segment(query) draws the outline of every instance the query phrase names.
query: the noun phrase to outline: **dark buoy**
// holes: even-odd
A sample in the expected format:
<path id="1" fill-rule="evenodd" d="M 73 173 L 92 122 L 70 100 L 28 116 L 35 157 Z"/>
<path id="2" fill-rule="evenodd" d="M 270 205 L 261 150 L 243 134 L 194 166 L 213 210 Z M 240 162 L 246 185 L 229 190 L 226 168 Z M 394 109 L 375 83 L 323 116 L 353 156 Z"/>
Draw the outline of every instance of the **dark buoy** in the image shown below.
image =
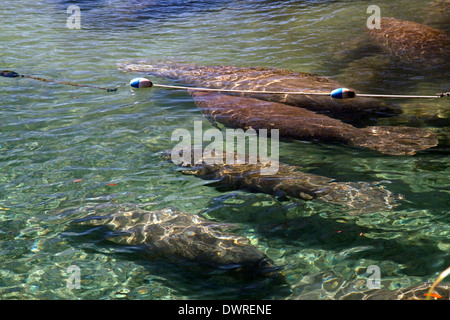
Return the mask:
<path id="1" fill-rule="evenodd" d="M 1 71 L 0 75 L 4 77 L 19 77 L 19 74 L 15 72 L 6 70 L 2 71 Z"/>

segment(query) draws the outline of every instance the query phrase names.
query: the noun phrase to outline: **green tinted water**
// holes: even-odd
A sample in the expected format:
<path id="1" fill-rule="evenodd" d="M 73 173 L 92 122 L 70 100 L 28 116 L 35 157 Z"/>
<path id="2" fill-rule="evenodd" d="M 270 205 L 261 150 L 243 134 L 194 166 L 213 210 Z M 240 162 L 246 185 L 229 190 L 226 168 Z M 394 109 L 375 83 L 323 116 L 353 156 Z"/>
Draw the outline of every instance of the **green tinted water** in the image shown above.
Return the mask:
<path id="1" fill-rule="evenodd" d="M 313 202 L 288 201 L 280 202 L 268 195 L 214 189 L 198 178 L 183 175 L 159 157 L 159 152 L 172 148 L 171 134 L 177 128 L 193 129 L 193 121 L 202 120 L 204 130 L 211 127 L 186 93 L 153 89 L 136 92 L 124 88 L 115 93 L 14 78 L 0 78 L 1 93 L 0 162 L 0 299 L 161 299 L 238 297 L 239 284 L 229 285 L 160 261 L 146 262 L 92 237 L 87 240 L 65 235 L 72 220 L 89 214 L 88 210 L 75 212 L 67 209 L 110 202 L 144 204 L 148 210 L 170 207 L 223 221 L 239 223 L 241 231 L 279 266 L 283 266 L 294 298 L 337 298 L 333 295 L 342 285 L 359 290 L 369 264 L 380 266 L 383 287 L 390 290 L 434 280 L 438 273 L 450 265 L 448 216 L 450 177 L 445 146 L 413 157 L 390 157 L 349 147 L 298 142 L 281 142 L 280 158 L 283 162 L 301 166 L 306 171 L 345 181 L 389 181 L 388 190 L 404 195 L 405 200 L 391 212 L 378 212 L 360 216 L 349 216 L 345 210 Z M 363 51 L 348 58 L 347 53 L 356 48 L 365 31 L 368 1 L 81 1 L 81 31 L 66 28 L 68 2 L 47 0 L 30 2 L 3 0 L 0 5 L 1 68 L 29 75 L 103 86 L 122 85 L 137 75 L 124 73 L 116 69 L 116 63 L 142 58 L 243 66 L 253 65 L 283 68 L 326 75 L 364 92 L 428 94 L 449 90 L 448 70 L 421 71 L 402 67 L 389 62 L 381 55 Z M 405 116 L 381 120 L 382 124 L 406 124 L 426 127 L 445 135 L 449 108 L 448 100 L 434 101 L 395 101 L 405 107 Z M 438 22 L 436 16 L 424 9 L 429 1 L 379 1 L 382 15 L 423 22 Z M 67 268 L 72 265 L 80 266 L 81 289 L 69 289 Z M 283 299 L 288 297 L 269 292 L 266 296 Z"/>

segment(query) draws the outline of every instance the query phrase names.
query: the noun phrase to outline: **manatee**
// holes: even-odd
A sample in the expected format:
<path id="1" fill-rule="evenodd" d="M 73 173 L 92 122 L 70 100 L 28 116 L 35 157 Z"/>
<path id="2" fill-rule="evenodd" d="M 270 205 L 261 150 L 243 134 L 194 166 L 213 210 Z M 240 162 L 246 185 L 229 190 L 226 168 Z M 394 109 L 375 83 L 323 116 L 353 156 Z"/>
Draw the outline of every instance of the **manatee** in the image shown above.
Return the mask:
<path id="1" fill-rule="evenodd" d="M 426 24 L 437 28 L 445 30 L 446 32 L 450 32 L 450 15 L 448 14 L 450 11 L 450 0 L 437 0 L 432 3 L 426 10 L 427 12 L 425 20 Z"/>
<path id="2" fill-rule="evenodd" d="M 183 174 L 191 174 L 206 180 L 216 180 L 216 185 L 222 185 L 236 189 L 242 189 L 269 194 L 279 197 L 287 196 L 308 201 L 316 199 L 328 203 L 344 206 L 348 209 L 349 214 L 355 214 L 390 210 L 398 205 L 398 201 L 403 196 L 393 194 L 377 182 L 336 182 L 330 178 L 313 174 L 301 172 L 299 167 L 277 162 L 278 171 L 273 174 L 262 174 L 262 170 L 269 164 L 270 159 L 262 159 L 256 163 L 250 163 L 247 157 L 243 163 L 236 162 L 227 164 L 226 159 L 241 159 L 236 152 L 227 158 L 227 153 L 223 153 L 223 163 L 213 163 L 216 155 L 204 153 L 201 159 L 195 160 L 194 156 L 195 151 L 191 150 L 191 162 L 184 162 L 179 164 L 183 169 Z M 170 161 L 168 151 L 162 155 Z M 180 153 L 185 150 L 176 150 Z"/>
<path id="3" fill-rule="evenodd" d="M 190 91 L 197 106 L 212 120 L 223 124 L 229 127 L 247 129 L 252 128 L 256 130 L 265 129 L 269 130 L 278 129 L 280 137 L 285 138 L 330 143 L 341 143 L 351 146 L 366 148 L 390 155 L 412 155 L 419 151 L 428 149 L 437 145 L 438 141 L 436 134 L 419 128 L 387 126 L 371 126 L 363 128 L 358 128 L 336 119 L 301 108 L 290 106 L 285 104 L 246 97 L 240 97 L 213 92 L 197 91 Z"/>
<path id="4" fill-rule="evenodd" d="M 262 91 L 293 92 L 330 92 L 342 85 L 326 77 L 306 73 L 274 68 L 252 67 L 218 66 L 204 66 L 191 64 L 138 62 L 119 64 L 119 70 L 143 72 L 161 77 L 175 79 L 180 82 L 192 85 L 211 88 Z M 236 95 L 256 98 L 273 102 L 277 102 L 303 108 L 351 123 L 357 123 L 370 118 L 394 116 L 402 112 L 400 108 L 386 103 L 378 99 L 358 97 L 353 99 L 341 100 L 332 99 L 328 96 L 280 94 L 241 93 Z"/>
<path id="5" fill-rule="evenodd" d="M 278 129 L 282 138 L 287 138 L 325 142 L 344 143 L 348 145 L 366 148 L 390 155 L 412 155 L 419 151 L 436 146 L 438 141 L 434 133 L 419 128 L 384 126 L 372 126 L 359 129 L 336 118 L 343 115 L 361 117 L 376 113 L 385 112 L 391 109 L 373 99 L 350 99 L 344 102 L 337 102 L 331 97 L 284 94 L 241 94 L 233 95 L 217 92 L 190 90 L 195 102 L 211 119 L 235 128 Z M 265 91 L 305 91 L 330 90 L 337 85 L 327 78 L 278 69 L 252 68 L 241 68 L 229 66 L 200 66 L 173 64 L 169 65 L 159 64 L 127 64 L 120 67 L 125 70 L 147 72 L 160 76 L 175 78 L 180 81 L 210 88 L 237 89 Z"/>
<path id="6" fill-rule="evenodd" d="M 422 65 L 437 66 L 449 65 L 450 57 L 450 36 L 444 31 L 425 25 L 415 22 L 402 20 L 389 17 L 383 17 L 380 21 L 380 29 L 371 29 L 368 31 L 370 39 L 385 50 L 390 55 L 399 58 L 402 62 Z"/>
<path id="7" fill-rule="evenodd" d="M 195 214 L 186 213 L 171 209 L 166 209 L 154 211 L 147 211 L 136 207 L 123 209 L 113 206 L 107 215 L 100 216 L 95 214 L 73 221 L 77 225 L 104 226 L 113 231 L 107 239 L 115 243 L 128 246 L 139 247 L 147 259 L 162 259 L 175 262 L 185 261 L 197 264 L 245 274 L 248 278 L 269 277 L 283 282 L 284 277 L 278 267 L 274 265 L 272 261 L 249 242 L 247 238 L 229 232 L 231 225 L 207 220 Z"/>

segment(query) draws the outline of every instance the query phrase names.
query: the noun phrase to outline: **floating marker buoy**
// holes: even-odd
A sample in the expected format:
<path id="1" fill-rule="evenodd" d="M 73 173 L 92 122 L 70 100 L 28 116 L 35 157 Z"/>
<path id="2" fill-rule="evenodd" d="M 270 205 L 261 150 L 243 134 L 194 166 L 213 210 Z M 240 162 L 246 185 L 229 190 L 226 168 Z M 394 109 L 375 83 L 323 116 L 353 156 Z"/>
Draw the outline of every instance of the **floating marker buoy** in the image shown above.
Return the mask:
<path id="1" fill-rule="evenodd" d="M 145 88 L 152 87 L 153 85 L 153 83 L 149 80 L 145 78 L 135 78 L 130 81 L 130 86 L 134 88 Z"/>
<path id="2" fill-rule="evenodd" d="M 19 74 L 13 71 L 12 71 L 5 70 L 0 72 L 0 75 L 4 77 L 19 77 Z"/>
<path id="3" fill-rule="evenodd" d="M 345 88 L 340 88 L 333 90 L 330 94 L 332 98 L 339 99 L 343 99 L 354 98 L 356 95 L 356 93 L 352 90 Z"/>

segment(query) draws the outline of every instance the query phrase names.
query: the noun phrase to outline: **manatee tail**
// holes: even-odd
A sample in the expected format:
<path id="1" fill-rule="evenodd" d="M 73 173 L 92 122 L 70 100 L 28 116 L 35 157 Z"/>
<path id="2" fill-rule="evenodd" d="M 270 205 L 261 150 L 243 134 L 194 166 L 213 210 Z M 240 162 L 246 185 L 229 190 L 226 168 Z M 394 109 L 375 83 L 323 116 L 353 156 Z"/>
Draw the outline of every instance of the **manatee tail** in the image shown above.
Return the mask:
<path id="1" fill-rule="evenodd" d="M 398 195 L 393 193 L 388 190 L 379 182 L 333 182 L 315 192 L 319 199 L 325 202 L 341 205 L 348 207 L 348 214 L 353 215 L 390 210 L 399 205 L 398 200 L 403 199 L 403 195 Z"/>
<path id="2" fill-rule="evenodd" d="M 354 141 L 354 145 L 367 148 L 373 150 L 386 154 L 393 155 L 413 155 L 418 152 L 424 150 L 437 146 L 438 142 L 437 136 L 435 133 L 418 128 L 408 127 L 378 126 L 372 126 L 360 129 L 359 130 L 364 134 L 360 136 Z"/>

